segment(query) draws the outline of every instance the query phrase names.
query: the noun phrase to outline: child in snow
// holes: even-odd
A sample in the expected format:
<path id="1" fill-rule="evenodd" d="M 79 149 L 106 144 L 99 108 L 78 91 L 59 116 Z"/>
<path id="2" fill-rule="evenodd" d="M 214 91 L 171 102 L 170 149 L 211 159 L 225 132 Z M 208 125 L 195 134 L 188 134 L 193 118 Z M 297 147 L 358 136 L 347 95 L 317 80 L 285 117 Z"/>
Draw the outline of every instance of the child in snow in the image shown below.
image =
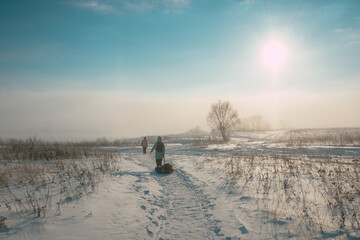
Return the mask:
<path id="1" fill-rule="evenodd" d="M 162 167 L 162 159 L 164 158 L 165 152 L 165 146 L 162 140 L 161 136 L 160 135 L 157 139 L 157 141 L 152 148 L 150 152 L 150 155 L 155 149 L 155 153 L 156 165 L 160 167 L 161 165 Z"/>
<path id="2" fill-rule="evenodd" d="M 143 147 L 143 154 L 146 154 L 146 150 L 148 146 L 148 142 L 145 136 L 144 138 L 141 142 L 141 146 Z"/>

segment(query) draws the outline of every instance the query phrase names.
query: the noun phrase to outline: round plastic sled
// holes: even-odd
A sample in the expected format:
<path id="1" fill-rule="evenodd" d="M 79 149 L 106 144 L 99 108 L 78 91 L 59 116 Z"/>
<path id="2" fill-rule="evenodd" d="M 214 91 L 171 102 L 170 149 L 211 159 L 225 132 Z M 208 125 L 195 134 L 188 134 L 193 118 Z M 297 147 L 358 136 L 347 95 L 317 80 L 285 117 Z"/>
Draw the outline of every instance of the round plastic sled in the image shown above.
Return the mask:
<path id="1" fill-rule="evenodd" d="M 174 171 L 173 166 L 169 163 L 167 163 L 161 166 L 162 167 L 157 166 L 155 169 L 156 173 L 161 174 L 169 174 L 173 172 Z"/>

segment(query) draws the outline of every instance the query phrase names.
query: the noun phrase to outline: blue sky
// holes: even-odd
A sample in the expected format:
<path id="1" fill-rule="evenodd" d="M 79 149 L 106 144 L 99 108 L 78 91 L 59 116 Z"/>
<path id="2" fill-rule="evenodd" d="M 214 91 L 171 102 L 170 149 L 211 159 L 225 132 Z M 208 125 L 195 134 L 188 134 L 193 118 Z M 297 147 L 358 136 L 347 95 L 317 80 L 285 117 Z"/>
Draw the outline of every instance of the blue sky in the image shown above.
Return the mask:
<path id="1" fill-rule="evenodd" d="M 356 0 L 336 1 L 320 1 L 214 0 L 121 0 L 82 0 L 22 1 L 2 0 L 0 11 L 0 92 L 6 101 L 20 93 L 37 93 L 40 97 L 50 93 L 73 94 L 109 94 L 130 95 L 136 99 L 142 96 L 153 98 L 160 96 L 194 98 L 210 101 L 219 98 L 240 102 L 249 97 L 276 93 L 280 96 L 319 94 L 329 96 L 333 93 L 353 94 L 355 99 L 360 89 L 360 2 Z M 276 75 L 264 66 L 261 56 L 265 45 L 274 38 L 286 47 L 287 59 Z M 20 107 L 30 101 L 24 98 L 24 104 L 20 103 L 12 112 L 20 111 Z M 342 104 L 353 104 L 350 99 Z M 247 115 L 255 113 L 244 109 Z M 356 125 L 355 121 L 344 125 Z M 195 124 L 207 125 L 203 122 Z M 181 129 L 189 127 L 190 123 Z"/>

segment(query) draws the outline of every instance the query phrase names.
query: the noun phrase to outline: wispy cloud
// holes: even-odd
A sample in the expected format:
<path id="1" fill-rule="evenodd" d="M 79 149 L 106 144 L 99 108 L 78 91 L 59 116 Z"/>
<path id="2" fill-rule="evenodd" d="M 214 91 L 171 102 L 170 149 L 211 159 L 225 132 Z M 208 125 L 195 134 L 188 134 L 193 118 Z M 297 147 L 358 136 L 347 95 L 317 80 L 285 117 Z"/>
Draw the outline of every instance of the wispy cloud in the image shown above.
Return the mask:
<path id="1" fill-rule="evenodd" d="M 191 0 L 131 0 L 115 1 L 93 0 L 78 0 L 78 1 L 71 3 L 78 7 L 89 9 L 100 12 L 113 13 L 121 12 L 125 10 L 130 10 L 140 12 L 149 11 L 147 10 L 156 9 L 165 10 L 165 12 L 171 12 L 180 10 L 189 5 Z"/>
<path id="2" fill-rule="evenodd" d="M 187 6 L 190 2 L 190 0 L 127 0 L 129 1 L 125 1 L 123 5 L 126 9 L 130 9 L 138 11 L 145 11 L 158 8 L 159 9 L 164 9 L 168 11 L 173 11 L 181 9 Z"/>
<path id="3" fill-rule="evenodd" d="M 124 7 L 127 9 L 129 9 L 137 11 L 145 11 L 150 9 L 153 8 L 153 5 L 151 1 L 142 1 L 138 2 L 132 1 L 127 1 L 124 3 Z"/>
<path id="4" fill-rule="evenodd" d="M 113 13 L 118 11 L 116 8 L 110 5 L 103 3 L 102 3 L 98 1 L 83 1 L 81 2 L 75 2 L 73 5 L 84 8 L 91 9 L 95 11 L 107 12 L 111 12 Z"/>
<path id="5" fill-rule="evenodd" d="M 340 29 L 336 29 L 335 32 L 341 35 L 341 36 L 349 45 L 360 44 L 360 30 L 351 28 L 338 28 Z"/>
<path id="6" fill-rule="evenodd" d="M 170 8 L 182 8 L 186 6 L 190 3 L 190 0 L 163 0 L 161 1 L 164 6 Z"/>
<path id="7" fill-rule="evenodd" d="M 191 0 L 130 0 L 114 1 L 94 0 L 85 0 L 81 1 L 78 1 L 72 4 L 78 7 L 89 9 L 96 11 L 102 12 L 113 13 L 120 12 L 124 10 L 131 10 L 141 12 L 147 11 L 153 9 L 165 9 L 166 12 L 181 10 L 189 4 Z"/>
<path id="8" fill-rule="evenodd" d="M 257 0 L 229 0 L 227 1 L 234 4 L 243 5 L 250 4 L 256 1 Z"/>

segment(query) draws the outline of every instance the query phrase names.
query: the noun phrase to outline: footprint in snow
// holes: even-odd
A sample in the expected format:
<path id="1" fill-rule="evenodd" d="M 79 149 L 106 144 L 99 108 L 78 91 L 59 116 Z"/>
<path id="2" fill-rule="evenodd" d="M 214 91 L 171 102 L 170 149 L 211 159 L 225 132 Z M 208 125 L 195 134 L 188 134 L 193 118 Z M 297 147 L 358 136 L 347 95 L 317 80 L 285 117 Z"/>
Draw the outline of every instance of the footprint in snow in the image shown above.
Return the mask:
<path id="1" fill-rule="evenodd" d="M 150 237 L 153 237 L 154 233 L 150 230 L 149 229 L 147 225 L 146 229 L 147 233 Z"/>
<path id="2" fill-rule="evenodd" d="M 136 192 L 140 192 L 139 191 L 141 187 L 139 186 L 137 186 L 133 185 L 134 188 Z"/>
<path id="3" fill-rule="evenodd" d="M 238 229 L 240 230 L 242 234 L 244 234 L 248 233 L 248 231 L 244 225 L 243 225 Z"/>
<path id="4" fill-rule="evenodd" d="M 252 198 L 248 196 L 247 196 L 240 197 L 240 200 L 243 201 L 250 201 L 251 199 Z"/>
<path id="5" fill-rule="evenodd" d="M 152 208 L 150 212 L 151 215 L 153 215 L 157 210 L 158 209 Z"/>

